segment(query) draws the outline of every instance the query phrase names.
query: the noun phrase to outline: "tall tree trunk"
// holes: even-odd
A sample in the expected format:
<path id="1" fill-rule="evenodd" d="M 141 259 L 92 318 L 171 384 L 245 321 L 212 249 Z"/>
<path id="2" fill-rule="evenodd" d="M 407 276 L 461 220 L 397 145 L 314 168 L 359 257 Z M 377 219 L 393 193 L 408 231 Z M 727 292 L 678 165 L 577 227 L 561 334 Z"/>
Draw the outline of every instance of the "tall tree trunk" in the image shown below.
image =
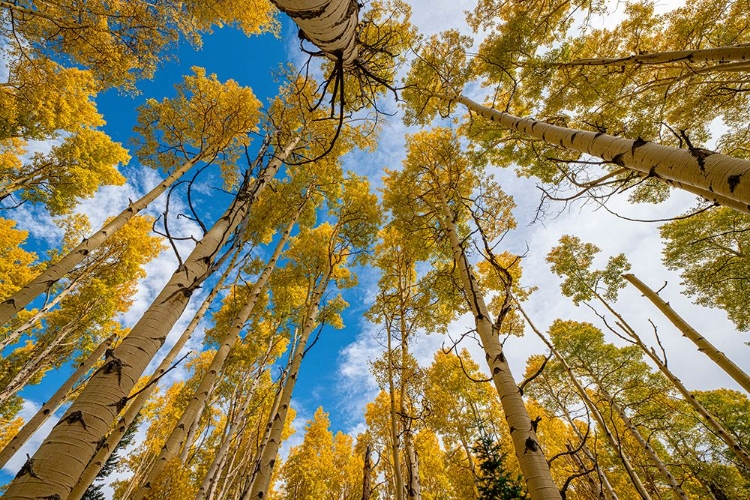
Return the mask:
<path id="1" fill-rule="evenodd" d="M 603 490 L 590 474 L 595 470 L 588 470 L 576 451 L 568 440 L 565 445 L 571 462 L 578 471 L 579 476 L 584 477 L 588 485 L 588 493 L 592 494 L 602 500 L 606 499 L 605 498 Z"/>
<path id="2" fill-rule="evenodd" d="M 617 319 L 622 328 L 633 341 L 654 363 L 662 373 L 674 386 L 683 397 L 686 402 L 703 418 L 708 427 L 714 431 L 737 457 L 750 469 L 750 457 L 733 434 L 726 430 L 722 424 L 690 393 L 678 377 L 668 367 L 665 360 L 661 359 L 653 349 L 645 345 L 637 333 L 620 314 L 615 311 L 605 299 L 594 290 L 594 294 L 597 298 Z"/>
<path id="3" fill-rule="evenodd" d="M 750 45 L 740 45 L 738 46 L 727 46 L 705 49 L 670 51 L 640 54 L 618 58 L 601 58 L 577 59 L 569 62 L 553 64 L 558 67 L 579 66 L 614 66 L 637 65 L 652 65 L 679 62 L 696 63 L 726 63 L 732 61 L 750 61 Z"/>
<path id="4" fill-rule="evenodd" d="M 400 434 L 398 431 L 398 421 L 395 397 L 396 397 L 395 390 L 393 362 L 392 333 L 391 328 L 386 328 L 388 356 L 388 368 L 389 400 L 390 409 L 389 414 L 389 429 L 391 440 L 391 453 L 393 464 L 393 470 L 395 497 L 396 500 L 403 500 L 404 490 L 404 485 L 401 467 L 400 446 Z"/>
<path id="5" fill-rule="evenodd" d="M 594 156 L 657 179 L 673 181 L 717 194 L 750 207 L 750 174 L 750 160 L 735 158 L 698 148 L 684 149 L 664 146 L 639 139 L 632 140 L 599 133 L 556 126 L 530 118 L 520 118 L 479 104 L 463 95 L 447 100 L 464 104 L 467 108 L 496 123 L 551 144 Z"/>
<path id="6" fill-rule="evenodd" d="M 414 446 L 413 437 L 409 431 L 405 431 L 408 433 L 405 437 L 404 441 L 408 475 L 407 490 L 407 498 L 410 500 L 421 500 L 421 486 L 419 478 L 419 470 L 418 455 Z"/>
<path id="7" fill-rule="evenodd" d="M 270 486 L 272 472 L 278 457 L 278 450 L 281 444 L 281 437 L 289 407 L 307 342 L 315 326 L 320 303 L 327 287 L 333 269 L 329 268 L 314 290 L 305 316 L 304 325 L 298 342 L 295 348 L 284 386 L 281 394 L 280 403 L 276 412 L 272 419 L 272 427 L 269 439 L 264 448 L 259 463 L 259 469 L 250 488 L 243 495 L 243 500 L 261 500 L 267 498 L 268 490 Z"/>
<path id="8" fill-rule="evenodd" d="M 519 310 L 530 327 L 544 343 L 561 364 L 580 397 L 589 410 L 601 431 L 605 434 L 607 440 L 611 447 L 619 456 L 636 490 L 643 500 L 651 500 L 650 495 L 623 450 L 621 445 L 606 424 L 605 420 L 598 408 L 590 398 L 584 387 L 583 387 L 565 358 L 557 350 L 547 337 L 538 330 L 518 301 L 516 301 L 516 305 Z"/>
<path id="9" fill-rule="evenodd" d="M 345 68 L 351 67 L 357 58 L 358 50 L 356 34 L 359 6 L 357 0 L 272 0 L 273 4 L 280 10 L 288 15 L 299 26 L 299 37 L 310 41 L 323 51 L 328 58 L 334 61 L 341 61 Z"/>
<path id="10" fill-rule="evenodd" d="M 45 292 L 72 270 L 91 252 L 100 246 L 117 231 L 123 227 L 127 222 L 144 209 L 204 157 L 200 154 L 184 164 L 149 192 L 138 200 L 132 203 L 124 210 L 90 237 L 85 239 L 58 262 L 48 267 L 39 275 L 7 299 L 0 303 L 0 325 L 5 324 L 39 295 Z"/>
<path id="11" fill-rule="evenodd" d="M 497 333 L 494 328 L 482 294 L 477 283 L 458 235 L 452 214 L 442 191 L 438 189 L 441 199 L 442 214 L 440 221 L 442 228 L 449 234 L 454 260 L 459 269 L 464 290 L 475 319 L 476 329 L 479 334 L 491 375 L 502 404 L 509 427 L 515 450 L 528 490 L 532 500 L 553 499 L 558 500 L 562 497 L 552 478 L 549 467 L 538 440 L 518 387 L 512 375 Z"/>
<path id="12" fill-rule="evenodd" d="M 170 330 L 184 310 L 192 293 L 209 275 L 215 257 L 247 214 L 253 202 L 275 175 L 284 158 L 290 153 L 297 141 L 293 141 L 279 157 L 272 160 L 257 179 L 243 186 L 229 208 L 216 222 L 177 271 L 105 365 L 97 372 L 36 453 L 27 463 L 9 487 L 5 495 L 6 500 L 53 497 L 66 498 L 96 450 L 96 444 L 106 435 L 120 410 L 126 403 L 128 395 L 152 358 L 163 344 Z"/>
<path id="13" fill-rule="evenodd" d="M 143 389 L 135 397 L 108 436 L 106 442 L 99 447 L 95 455 L 88 464 L 68 497 L 68 500 L 80 500 L 88 488 L 94 481 L 110 456 L 157 386 L 158 379 L 168 370 L 188 341 L 212 304 L 235 265 L 241 252 L 237 251 L 211 291 L 204 300 L 189 324 L 156 369 Z"/>
<path id="14" fill-rule="evenodd" d="M 622 408 L 607 391 L 602 382 L 596 375 L 590 372 L 590 375 L 596 384 L 599 392 L 622 421 L 651 461 L 666 479 L 675 497 L 680 500 L 688 500 L 687 496 L 680 485 L 654 450 L 630 419 Z"/>
<path id="15" fill-rule="evenodd" d="M 371 455 L 371 446 L 368 444 L 365 450 L 363 472 L 363 491 L 362 500 L 369 500 L 371 496 L 371 478 L 370 478 L 372 470 Z"/>
<path id="16" fill-rule="evenodd" d="M 0 469 L 4 466 L 48 418 L 50 418 L 61 404 L 66 400 L 70 392 L 76 384 L 92 367 L 99 360 L 115 339 L 116 335 L 112 335 L 93 350 L 85 360 L 79 364 L 77 368 L 63 384 L 21 429 L 5 447 L 0 453 Z"/>
<path id="17" fill-rule="evenodd" d="M 721 368 L 741 386 L 746 392 L 750 393 L 750 376 L 729 359 L 724 353 L 719 350 L 675 312 L 668 303 L 661 299 L 661 297 L 633 274 L 624 274 L 623 277 L 634 286 L 658 308 L 673 324 L 682 334 L 690 340 L 697 346 L 699 351 L 705 354 Z"/>
<path id="18" fill-rule="evenodd" d="M 163 470 L 167 463 L 176 456 L 180 449 L 189 445 L 185 440 L 185 430 L 189 424 L 198 420 L 206 403 L 208 395 L 216 381 L 232 348 L 239 338 L 241 332 L 244 327 L 269 279 L 298 219 L 302 212 L 311 193 L 309 190 L 282 234 L 269 261 L 250 292 L 248 299 L 238 314 L 231 327 L 222 340 L 209 368 L 204 375 L 190 402 L 184 411 L 179 421 L 162 448 L 161 453 L 149 475 L 145 483 L 140 489 L 134 500 L 139 500 L 147 496 L 150 492 L 151 484 Z"/>

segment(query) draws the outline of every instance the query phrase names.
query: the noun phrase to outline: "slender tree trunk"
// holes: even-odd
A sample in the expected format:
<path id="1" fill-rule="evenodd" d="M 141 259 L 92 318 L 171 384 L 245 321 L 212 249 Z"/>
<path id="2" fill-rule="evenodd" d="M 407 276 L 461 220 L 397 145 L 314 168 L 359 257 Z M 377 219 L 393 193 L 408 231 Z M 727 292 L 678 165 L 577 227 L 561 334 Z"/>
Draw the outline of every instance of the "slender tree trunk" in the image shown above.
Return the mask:
<path id="1" fill-rule="evenodd" d="M 728 46 L 705 49 L 671 51 L 641 54 L 617 58 L 601 58 L 577 59 L 569 62 L 553 64 L 558 67 L 579 66 L 614 66 L 637 65 L 652 65 L 679 62 L 696 63 L 725 63 L 733 61 L 750 61 L 750 45 L 740 45 L 738 46 Z"/>
<path id="2" fill-rule="evenodd" d="M 0 453 L 0 469 L 4 466 L 36 431 L 57 409 L 65 400 L 75 385 L 92 367 L 102 356 L 116 338 L 114 334 L 101 343 L 77 368 L 65 382 L 27 423 L 22 428 L 5 447 Z"/>
<path id="3" fill-rule="evenodd" d="M 206 409 L 211 405 L 213 394 L 217 385 L 214 382 L 207 390 L 203 398 L 203 403 L 193 415 L 191 421 L 186 422 L 182 430 L 184 437 L 181 442 L 181 450 L 179 454 L 179 460 L 184 468 L 188 461 L 188 456 L 199 435 L 198 431 L 201 429 L 201 419 Z M 184 433 L 186 427 L 188 430 L 186 436 Z M 155 464 L 160 464 L 158 459 Z M 221 369 L 217 376 L 221 374 Z M 148 475 L 151 476 L 151 470 Z M 170 459 L 175 457 L 170 457 Z"/>
<path id="4" fill-rule="evenodd" d="M 391 440 L 391 452 L 393 463 L 393 468 L 395 496 L 395 500 L 403 500 L 404 490 L 404 485 L 401 467 L 400 448 L 400 441 L 398 429 L 398 422 L 395 397 L 395 387 L 393 369 L 392 332 L 390 327 L 386 329 L 387 336 L 388 366 L 389 402 L 390 406 L 389 419 L 390 424 L 389 428 Z"/>
<path id="5" fill-rule="evenodd" d="M 267 498 L 268 490 L 270 486 L 272 472 L 277 459 L 278 451 L 281 444 L 281 437 L 289 407 L 307 342 L 316 324 L 316 318 L 322 298 L 329 282 L 332 269 L 329 268 L 313 292 L 307 311 L 304 324 L 299 341 L 296 346 L 282 392 L 278 408 L 272 419 L 272 427 L 269 439 L 264 448 L 260 460 L 259 469 L 249 490 L 242 496 L 243 500 L 259 500 Z"/>
<path id="6" fill-rule="evenodd" d="M 404 440 L 404 448 L 407 473 L 406 491 L 408 500 L 421 500 L 421 489 L 418 471 L 417 455 L 414 445 L 412 426 L 414 421 L 407 406 L 406 368 L 408 364 L 408 326 L 406 321 L 405 288 L 402 282 L 403 276 L 399 276 L 399 315 L 401 339 L 400 345 L 401 361 L 400 392 L 399 410 L 401 416 Z"/>
<path id="7" fill-rule="evenodd" d="M 127 222 L 144 209 L 197 163 L 204 156 L 200 154 L 183 165 L 136 202 L 132 202 L 129 206 L 90 237 L 84 240 L 59 261 L 48 267 L 39 275 L 9 298 L 0 303 L 0 325 L 5 324 L 39 295 L 45 292 L 72 270 L 91 252 L 100 246 L 117 231 L 123 227 Z"/>
<path id="8" fill-rule="evenodd" d="M 106 442 L 97 451 L 95 455 L 89 463 L 68 497 L 68 500 L 80 500 L 88 488 L 94 481 L 110 456 L 157 386 L 158 379 L 168 370 L 188 341 L 203 318 L 216 297 L 221 290 L 224 283 L 233 269 L 241 252 L 237 251 L 214 287 L 204 300 L 189 324 L 151 376 L 146 385 L 130 404 L 125 413 L 119 420 L 117 424 L 107 437 Z"/>
<path id="9" fill-rule="evenodd" d="M 584 387 L 581 384 L 567 361 L 547 338 L 536 327 L 517 300 L 516 305 L 530 327 L 544 343 L 561 364 L 580 397 L 588 408 L 601 431 L 605 434 L 608 442 L 612 448 L 619 456 L 636 490 L 643 500 L 652 500 L 649 494 L 629 460 L 626 456 L 620 444 L 606 424 L 605 420 L 598 408 L 590 398 Z"/>
<path id="10" fill-rule="evenodd" d="M 750 205 L 719 195 L 718 194 L 672 180 L 660 179 L 665 183 L 675 188 L 683 190 L 701 197 L 701 198 L 714 204 L 727 207 L 739 212 L 750 214 Z"/>
<path id="11" fill-rule="evenodd" d="M 17 328 L 7 334 L 5 338 L 0 343 L 0 352 L 10 345 L 16 342 L 21 335 L 30 329 L 41 319 L 45 317 L 50 310 L 54 307 L 74 289 L 75 281 L 69 283 L 69 284 L 49 302 L 46 304 L 30 318 Z"/>
<path id="12" fill-rule="evenodd" d="M 674 386 L 679 391 L 683 398 L 704 420 L 708 425 L 725 443 L 732 452 L 750 469 L 750 457 L 733 434 L 726 430 L 723 426 L 687 389 L 681 381 L 668 367 L 665 361 L 660 358 L 653 349 L 645 345 L 637 333 L 619 313 L 615 311 L 603 297 L 593 290 L 594 294 L 601 303 L 616 317 L 623 329 L 639 347 L 655 364 L 662 373 Z"/>
<path id="13" fill-rule="evenodd" d="M 405 452 L 407 460 L 408 479 L 407 488 L 407 498 L 410 500 L 421 500 L 421 486 L 419 478 L 419 470 L 418 455 L 414 446 L 413 437 L 409 431 L 405 438 Z"/>
<path id="14" fill-rule="evenodd" d="M 661 299 L 661 297 L 633 274 L 624 274 L 623 277 L 634 286 L 658 308 L 673 324 L 686 337 L 690 340 L 697 346 L 699 351 L 705 354 L 721 368 L 741 386 L 746 392 L 750 393 L 750 376 L 729 359 L 724 353 L 719 350 L 675 312 L 668 303 Z"/>
<path id="15" fill-rule="evenodd" d="M 250 292 L 248 299 L 222 341 L 220 346 L 194 395 L 174 429 L 164 445 L 160 455 L 149 475 L 145 483 L 140 489 L 134 500 L 139 500 L 147 496 L 150 492 L 151 484 L 163 470 L 167 463 L 176 456 L 180 449 L 189 445 L 185 440 L 185 430 L 188 425 L 200 418 L 200 414 L 205 406 L 209 392 L 214 385 L 232 348 L 238 340 L 241 333 L 271 275 L 296 223 L 304 208 L 311 192 L 308 192 L 282 234 L 269 261 Z"/>
<path id="16" fill-rule="evenodd" d="M 356 34 L 359 6 L 357 0 L 271 0 L 274 5 L 289 16 L 299 26 L 299 37 L 310 41 L 323 51 L 328 58 L 334 61 L 341 61 L 346 69 L 351 67 L 357 58 L 358 50 Z"/>
<path id="17" fill-rule="evenodd" d="M 369 500 L 371 496 L 371 478 L 370 478 L 372 469 L 371 456 L 371 446 L 368 444 L 366 448 L 364 457 L 363 476 L 363 491 L 362 500 Z"/>
<path id="18" fill-rule="evenodd" d="M 109 361 L 97 372 L 36 453 L 10 485 L 5 495 L 6 500 L 53 497 L 66 498 L 96 450 L 96 444 L 106 435 L 120 410 L 126 403 L 128 395 L 152 358 L 163 344 L 170 330 L 184 310 L 192 293 L 208 276 L 215 257 L 247 214 L 251 206 L 265 186 L 271 181 L 282 162 L 296 144 L 294 140 L 279 158 L 274 158 L 255 181 L 243 186 L 229 208 L 216 222 L 212 228 L 196 246 L 182 266 L 178 269 L 144 315 L 114 352 Z"/>
<path id="19" fill-rule="evenodd" d="M 695 187 L 703 191 L 712 192 L 750 207 L 750 174 L 750 160 L 739 159 L 702 149 L 683 149 L 664 146 L 639 139 L 633 140 L 613 136 L 606 134 L 560 127 L 529 118 L 520 118 L 483 106 L 464 96 L 444 99 L 464 104 L 469 109 L 488 119 L 508 128 L 542 140 L 548 143 L 594 156 L 652 177 Z"/>
<path id="20" fill-rule="evenodd" d="M 688 500 L 687 496 L 672 474 L 650 445 L 620 406 L 609 393 L 596 375 L 590 372 L 589 374 L 597 385 L 599 393 L 603 396 L 609 405 L 623 422 L 650 460 L 662 474 L 666 479 L 675 497 L 680 500 Z"/>
<path id="21" fill-rule="evenodd" d="M 448 234 L 451 244 L 454 260 L 459 269 L 464 290 L 475 319 L 476 328 L 486 355 L 486 359 L 508 423 L 516 454 L 532 500 L 553 499 L 558 500 L 562 497 L 552 478 L 550 471 L 519 389 L 512 375 L 497 333 L 494 328 L 485 302 L 463 248 L 449 207 L 442 191 L 438 189 L 441 199 L 442 216 L 439 223 Z"/>
<path id="22" fill-rule="evenodd" d="M 585 478 L 589 487 L 589 492 L 601 499 L 605 499 L 603 490 L 591 475 L 592 470 L 588 470 L 583 462 L 568 440 L 566 444 L 566 449 L 573 465 L 577 468 L 580 475 Z"/>

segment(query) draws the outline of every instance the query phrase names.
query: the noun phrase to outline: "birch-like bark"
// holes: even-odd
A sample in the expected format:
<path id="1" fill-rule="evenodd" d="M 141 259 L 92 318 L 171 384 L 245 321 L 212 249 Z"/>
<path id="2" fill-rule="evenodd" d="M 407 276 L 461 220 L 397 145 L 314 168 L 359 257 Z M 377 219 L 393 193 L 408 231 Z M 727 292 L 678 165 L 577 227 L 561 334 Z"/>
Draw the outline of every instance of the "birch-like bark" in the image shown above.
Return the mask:
<path id="1" fill-rule="evenodd" d="M 363 472 L 363 491 L 362 500 L 369 500 L 372 492 L 371 489 L 371 478 L 370 478 L 372 469 L 371 456 L 371 446 L 368 444 L 365 450 Z"/>
<path id="2" fill-rule="evenodd" d="M 705 422 L 745 465 L 750 468 L 750 456 L 733 434 L 728 431 L 695 397 L 684 385 L 678 377 L 668 367 L 665 360 L 661 359 L 653 349 L 645 345 L 637 333 L 620 314 L 615 311 L 604 298 L 594 291 L 596 297 L 617 319 L 624 330 L 638 347 L 650 358 L 662 373 L 675 387 L 689 405 L 703 418 Z"/>
<path id="3" fill-rule="evenodd" d="M 243 495 L 242 500 L 261 500 L 266 498 L 270 485 L 272 472 L 278 456 L 278 450 L 281 444 L 281 437 L 299 370 L 308 340 L 315 326 L 320 303 L 329 282 L 332 270 L 330 266 L 323 277 L 314 290 L 306 313 L 304 325 L 298 342 L 295 348 L 284 386 L 282 391 L 278 408 L 272 419 L 272 429 L 259 461 L 259 468 L 250 487 Z"/>
<path id="4" fill-rule="evenodd" d="M 82 393 L 68 410 L 46 440 L 10 485 L 5 495 L 6 500 L 17 500 L 33 498 L 66 498 L 95 452 L 97 443 L 107 434 L 121 408 L 126 404 L 128 395 L 151 360 L 164 342 L 168 333 L 184 310 L 192 293 L 208 276 L 215 257 L 247 214 L 257 197 L 274 176 L 282 162 L 298 141 L 293 141 L 280 156 L 271 160 L 258 179 L 243 186 L 231 205 L 196 246 L 184 263 L 175 273 L 130 333 L 116 349 L 110 359 L 91 379 Z"/>
<path id="5" fill-rule="evenodd" d="M 598 426 L 605 435 L 609 444 L 612 448 L 619 456 L 628 475 L 636 490 L 643 500 L 651 500 L 650 495 L 624 452 L 620 444 L 608 427 L 603 416 L 586 391 L 565 359 L 548 339 L 536 327 L 518 301 L 515 302 L 517 307 L 532 330 L 543 342 L 558 360 L 565 371 L 579 396 L 587 407 Z"/>
<path id="6" fill-rule="evenodd" d="M 121 416 L 117 424 L 107 437 L 106 441 L 97 451 L 95 455 L 89 463 L 69 495 L 67 500 L 80 500 L 88 488 L 94 481 L 110 456 L 157 386 L 158 380 L 170 367 L 189 340 L 211 305 L 221 290 L 223 285 L 233 269 L 241 252 L 236 252 L 225 270 L 203 302 L 189 324 L 156 369 L 145 386 L 129 405 L 124 415 Z"/>
<path id="7" fill-rule="evenodd" d="M 421 500 L 421 485 L 419 479 L 419 468 L 418 455 L 414 446 L 413 437 L 409 431 L 409 435 L 405 436 L 405 452 L 407 460 L 408 479 L 407 486 L 407 498 L 410 500 Z"/>
<path id="8" fill-rule="evenodd" d="M 699 148 L 683 149 L 665 146 L 638 139 L 632 140 L 599 133 L 556 126 L 530 118 L 520 118 L 479 104 L 463 95 L 453 98 L 442 97 L 447 100 L 464 104 L 467 108 L 496 123 L 551 144 L 594 156 L 657 179 L 675 182 L 710 192 L 745 205 L 750 208 L 750 160 L 735 158 Z"/>
<path id="9" fill-rule="evenodd" d="M 197 163 L 202 159 L 203 155 L 199 154 L 181 166 L 149 192 L 138 200 L 134 202 L 90 237 L 85 239 L 58 262 L 48 267 L 38 276 L 15 293 L 9 298 L 0 303 L 0 325 L 5 324 L 39 295 L 45 292 L 72 270 L 91 252 L 100 246 L 117 231 L 123 227 L 127 222 L 144 209 Z"/>
<path id="10" fill-rule="evenodd" d="M 359 7 L 357 0 L 272 0 L 273 4 L 280 10 L 289 16 L 297 25 L 300 31 L 299 35 L 300 39 L 307 39 L 317 46 L 330 60 L 342 62 L 345 69 L 353 66 L 358 54 L 358 48 L 356 35 Z"/>
<path id="11" fill-rule="evenodd" d="M 690 340 L 697 346 L 699 351 L 703 353 L 713 361 L 740 385 L 746 392 L 750 393 L 750 376 L 727 357 L 724 353 L 719 350 L 675 312 L 668 303 L 663 300 L 660 296 L 633 274 L 624 274 L 623 277 L 634 286 L 658 308 L 673 324 L 683 335 Z"/>
<path id="12" fill-rule="evenodd" d="M 215 383 L 208 388 L 203 399 L 204 403 L 192 416 L 192 421 L 186 422 L 183 428 L 183 434 L 186 427 L 188 430 L 181 443 L 182 448 L 179 454 L 179 460 L 184 468 L 188 461 L 188 456 L 191 449 L 194 445 L 199 435 L 198 432 L 200 428 L 201 418 L 208 406 L 210 406 L 216 386 Z M 160 464 L 157 458 L 156 464 Z M 151 471 L 148 473 L 150 478 Z"/>
<path id="13" fill-rule="evenodd" d="M 637 65 L 653 65 L 678 62 L 697 63 L 714 63 L 719 64 L 736 61 L 750 61 L 750 45 L 741 45 L 737 46 L 728 46 L 705 49 L 670 51 L 632 55 L 620 58 L 600 58 L 578 59 L 569 62 L 553 64 L 558 67 L 579 66 L 614 66 Z"/>
<path id="14" fill-rule="evenodd" d="M 93 366 L 99 360 L 115 339 L 114 334 L 97 346 L 69 377 L 27 423 L 21 429 L 5 447 L 0 453 L 0 468 L 4 467 L 6 463 L 10 460 L 43 423 L 47 421 L 67 398 L 76 384 Z"/>
<path id="15" fill-rule="evenodd" d="M 442 191 L 438 188 L 442 212 L 439 218 L 442 228 L 448 233 L 452 249 L 454 261 L 459 269 L 464 290 L 475 319 L 476 328 L 486 355 L 486 359 L 508 423 L 516 454 L 530 495 L 532 500 L 553 499 L 558 500 L 562 497 L 552 478 L 549 467 L 538 440 L 518 387 L 512 375 L 504 353 L 503 347 L 493 326 L 487 307 L 459 238 L 452 214 Z"/>
<path id="16" fill-rule="evenodd" d="M 389 419 L 390 424 L 389 428 L 391 440 L 391 453 L 393 462 L 393 466 L 395 497 L 396 500 L 403 500 L 404 490 L 404 486 L 401 466 L 398 425 L 395 397 L 395 389 L 393 367 L 392 333 L 388 327 L 387 332 L 388 366 L 389 402 L 390 406 Z"/>
<path id="17" fill-rule="evenodd" d="M 675 497 L 680 500 L 688 500 L 688 497 L 682 489 L 680 485 L 669 470 L 637 428 L 632 422 L 625 412 L 609 393 L 604 386 L 599 378 L 594 373 L 589 373 L 596 384 L 599 392 L 622 421 L 651 461 L 666 479 Z"/>
<path id="18" fill-rule="evenodd" d="M 208 395 L 216 381 L 232 348 L 239 338 L 241 332 L 244 327 L 269 279 L 298 219 L 302 212 L 311 193 L 308 193 L 291 219 L 278 242 L 270 259 L 249 294 L 247 301 L 239 312 L 234 322 L 222 340 L 221 345 L 216 352 L 209 368 L 204 375 L 195 393 L 176 426 L 163 446 L 160 454 L 145 483 L 133 499 L 139 500 L 148 496 L 151 489 L 151 484 L 164 469 L 167 463 L 174 458 L 183 446 L 187 447 L 185 429 L 199 418 L 202 411 L 205 407 Z"/>

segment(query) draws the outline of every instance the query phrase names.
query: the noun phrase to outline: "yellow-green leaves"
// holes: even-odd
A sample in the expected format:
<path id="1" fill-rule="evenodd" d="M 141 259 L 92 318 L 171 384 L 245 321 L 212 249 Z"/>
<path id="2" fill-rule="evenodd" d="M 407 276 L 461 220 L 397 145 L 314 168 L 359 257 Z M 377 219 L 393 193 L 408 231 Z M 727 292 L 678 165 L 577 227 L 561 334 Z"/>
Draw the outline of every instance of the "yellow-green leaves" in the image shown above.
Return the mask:
<path id="1" fill-rule="evenodd" d="M 248 133 L 257 130 L 260 104 L 250 88 L 239 86 L 233 79 L 221 84 L 215 74 L 207 75 L 203 68 L 193 67 L 193 75 L 185 75 L 183 83 L 176 85 L 177 97 L 159 102 L 151 98 L 141 107 L 138 120 L 139 125 L 134 129 L 143 136 L 136 154 L 143 165 L 170 171 L 191 160 L 214 160 L 221 166 L 227 187 L 234 185 L 239 177 L 234 163 L 250 141 Z"/>

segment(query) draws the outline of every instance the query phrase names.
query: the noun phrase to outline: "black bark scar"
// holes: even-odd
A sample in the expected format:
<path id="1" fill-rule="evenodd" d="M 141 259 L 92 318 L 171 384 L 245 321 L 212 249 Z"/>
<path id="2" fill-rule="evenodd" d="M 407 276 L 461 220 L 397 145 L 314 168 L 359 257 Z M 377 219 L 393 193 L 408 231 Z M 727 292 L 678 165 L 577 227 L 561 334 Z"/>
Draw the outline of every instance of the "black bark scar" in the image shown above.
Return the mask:
<path id="1" fill-rule="evenodd" d="M 729 186 L 730 192 L 733 193 L 735 189 L 740 183 L 742 177 L 741 173 L 736 175 L 729 176 L 729 177 L 727 181 Z"/>
<path id="2" fill-rule="evenodd" d="M 15 477 L 17 479 L 27 474 L 34 478 L 38 478 L 33 468 L 34 459 L 27 454 L 27 460 L 18 472 Z"/>
<path id="3" fill-rule="evenodd" d="M 84 420 L 82 411 L 78 410 L 73 412 L 63 419 L 67 424 L 71 425 L 74 423 L 78 422 L 82 425 L 84 430 L 87 430 L 87 426 Z"/>
<path id="4" fill-rule="evenodd" d="M 529 437 L 528 436 L 525 442 L 525 446 L 524 455 L 527 451 L 536 452 L 540 449 L 539 448 L 538 444 L 533 438 Z"/>

